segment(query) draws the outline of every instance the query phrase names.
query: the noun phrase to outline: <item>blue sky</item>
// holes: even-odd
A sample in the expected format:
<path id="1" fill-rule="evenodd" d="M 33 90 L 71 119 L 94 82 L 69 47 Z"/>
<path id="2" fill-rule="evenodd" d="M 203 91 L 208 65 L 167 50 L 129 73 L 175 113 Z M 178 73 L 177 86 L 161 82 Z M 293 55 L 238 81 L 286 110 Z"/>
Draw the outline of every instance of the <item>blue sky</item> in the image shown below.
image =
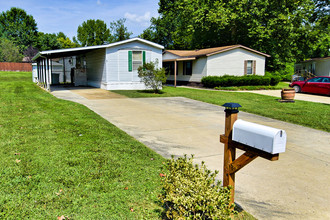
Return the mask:
<path id="1" fill-rule="evenodd" d="M 37 23 L 38 31 L 49 33 L 57 33 L 61 31 L 71 38 L 76 35 L 78 26 L 88 19 L 101 19 L 109 26 L 110 22 L 117 20 L 121 18 L 126 18 L 126 25 L 129 31 L 133 32 L 133 36 L 137 36 L 146 28 L 150 25 L 150 17 L 158 17 L 158 0 L 0 0 L 0 6 L 1 12 L 9 10 L 12 7 L 16 7 L 24 9 L 28 14 L 33 16 Z"/>

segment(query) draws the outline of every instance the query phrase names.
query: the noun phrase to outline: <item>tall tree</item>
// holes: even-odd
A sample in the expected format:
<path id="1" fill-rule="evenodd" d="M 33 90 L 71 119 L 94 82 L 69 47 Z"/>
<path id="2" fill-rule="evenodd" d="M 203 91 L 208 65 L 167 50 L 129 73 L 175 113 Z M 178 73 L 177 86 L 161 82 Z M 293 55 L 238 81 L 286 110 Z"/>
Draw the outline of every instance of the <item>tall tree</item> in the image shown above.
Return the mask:
<path id="1" fill-rule="evenodd" d="M 65 37 L 66 38 L 60 37 L 58 38 L 57 39 L 58 43 L 60 44 L 60 48 L 72 48 L 79 47 L 79 44 L 75 43 L 74 42 L 69 39 L 71 38 Z"/>
<path id="2" fill-rule="evenodd" d="M 21 62 L 24 55 L 20 54 L 19 49 L 13 42 L 3 37 L 1 38 L 0 39 L 0 62 Z"/>
<path id="3" fill-rule="evenodd" d="M 37 40 L 37 25 L 32 15 L 28 15 L 24 10 L 19 8 L 14 7 L 9 10 L 0 14 L 0 30 L 3 31 L 2 35 L 15 43 L 15 44 L 19 46 L 21 52 L 30 46 L 35 44 Z"/>
<path id="4" fill-rule="evenodd" d="M 79 25 L 77 32 L 77 38 L 81 46 L 85 46 L 100 45 L 107 43 L 110 36 L 110 32 L 107 26 L 104 22 L 104 21 L 97 19 L 98 20 L 91 19 L 82 23 L 82 25 Z"/>
<path id="5" fill-rule="evenodd" d="M 315 2 L 321 2 L 314 0 L 292 0 L 288 1 L 258 0 L 193 0 L 189 1 L 183 0 L 160 0 L 159 5 L 159 11 L 160 17 L 151 19 L 152 25 L 144 34 L 149 37 L 153 37 L 156 42 L 163 44 L 166 48 L 177 49 L 194 49 L 212 47 L 234 44 L 241 44 L 269 54 L 273 57 L 267 60 L 269 69 L 278 69 L 283 67 L 287 61 L 293 61 L 298 57 L 306 56 L 306 51 L 301 52 L 306 47 L 306 43 L 314 41 L 310 35 L 314 25 L 310 20 L 315 10 Z"/>
<path id="6" fill-rule="evenodd" d="M 53 34 L 48 33 L 38 32 L 38 37 L 37 48 L 41 51 L 47 50 L 51 50 L 60 49 L 61 46 L 57 39 L 58 39 L 57 35 L 53 33 Z"/>
<path id="7" fill-rule="evenodd" d="M 126 19 L 123 18 L 116 21 L 110 23 L 110 27 L 111 35 L 110 42 L 115 42 L 124 40 L 129 39 L 132 34 L 132 32 L 129 32 L 127 28 L 124 24 L 126 20 Z"/>

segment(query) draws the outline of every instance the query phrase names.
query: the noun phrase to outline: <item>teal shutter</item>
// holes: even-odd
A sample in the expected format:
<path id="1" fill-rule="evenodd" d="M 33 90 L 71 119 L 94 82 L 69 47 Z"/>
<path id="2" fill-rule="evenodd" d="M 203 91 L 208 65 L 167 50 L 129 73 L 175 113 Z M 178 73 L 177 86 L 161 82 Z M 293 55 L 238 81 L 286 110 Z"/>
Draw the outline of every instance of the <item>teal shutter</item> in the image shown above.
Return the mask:
<path id="1" fill-rule="evenodd" d="M 132 70 L 132 51 L 128 51 L 128 71 L 131 72 Z"/>
<path id="2" fill-rule="evenodd" d="M 141 52 L 143 53 L 143 64 L 145 64 L 146 60 L 146 51 Z"/>
<path id="3" fill-rule="evenodd" d="M 143 51 L 142 52 L 143 58 L 142 56 L 143 60 L 143 66 L 146 62 L 146 53 L 147 52 Z M 145 70 L 145 68 L 142 69 Z"/>

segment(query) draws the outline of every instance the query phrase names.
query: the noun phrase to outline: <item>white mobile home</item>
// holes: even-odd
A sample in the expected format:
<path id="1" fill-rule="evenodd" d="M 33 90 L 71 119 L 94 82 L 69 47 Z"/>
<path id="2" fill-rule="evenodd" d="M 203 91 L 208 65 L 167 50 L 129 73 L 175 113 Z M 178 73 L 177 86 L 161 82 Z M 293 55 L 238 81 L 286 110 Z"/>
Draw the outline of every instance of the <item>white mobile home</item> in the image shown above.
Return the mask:
<path id="1" fill-rule="evenodd" d="M 74 57 L 74 67 L 72 67 L 68 78 L 67 74 L 59 74 L 60 79 L 55 82 L 71 83 L 75 86 L 90 86 L 97 87 L 108 90 L 118 90 L 145 89 L 145 85 L 141 83 L 137 72 L 137 68 L 147 62 L 154 61 L 158 61 L 158 67 L 162 67 L 162 52 L 163 46 L 140 38 L 134 38 L 122 41 L 105 45 L 75 48 L 44 51 L 38 53 L 33 59 L 37 64 L 37 74 L 36 78 L 38 83 L 49 90 L 50 85 L 54 84 L 54 74 L 58 74 L 58 72 L 54 72 L 52 64 L 54 59 Z M 67 68 L 64 61 L 63 66 L 64 71 Z"/>
<path id="2" fill-rule="evenodd" d="M 295 73 L 299 75 L 303 75 L 306 73 L 310 73 L 316 76 L 330 76 L 330 57 L 326 57 L 322 58 L 314 58 L 303 61 L 295 64 Z"/>
<path id="3" fill-rule="evenodd" d="M 271 57 L 266 54 L 241 45 L 233 45 L 231 46 L 227 46 L 196 50 L 166 50 L 163 54 L 163 66 L 167 69 L 168 75 L 168 81 L 177 81 L 182 83 L 187 82 L 201 82 L 201 78 L 205 76 L 214 76 L 233 75 L 237 76 L 250 75 L 265 75 L 265 63 L 266 57 Z"/>

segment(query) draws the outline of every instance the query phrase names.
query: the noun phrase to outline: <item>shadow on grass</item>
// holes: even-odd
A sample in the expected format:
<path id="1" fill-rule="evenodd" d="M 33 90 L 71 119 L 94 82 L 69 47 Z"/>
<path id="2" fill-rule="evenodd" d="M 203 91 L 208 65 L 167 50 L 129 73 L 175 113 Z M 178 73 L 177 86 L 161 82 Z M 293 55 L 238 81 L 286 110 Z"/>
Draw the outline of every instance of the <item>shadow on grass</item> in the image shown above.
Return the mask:
<path id="1" fill-rule="evenodd" d="M 153 94 L 162 95 L 160 94 L 165 94 L 165 92 L 164 92 L 161 90 L 160 90 L 156 92 L 153 90 L 137 90 L 138 93 Z"/>

